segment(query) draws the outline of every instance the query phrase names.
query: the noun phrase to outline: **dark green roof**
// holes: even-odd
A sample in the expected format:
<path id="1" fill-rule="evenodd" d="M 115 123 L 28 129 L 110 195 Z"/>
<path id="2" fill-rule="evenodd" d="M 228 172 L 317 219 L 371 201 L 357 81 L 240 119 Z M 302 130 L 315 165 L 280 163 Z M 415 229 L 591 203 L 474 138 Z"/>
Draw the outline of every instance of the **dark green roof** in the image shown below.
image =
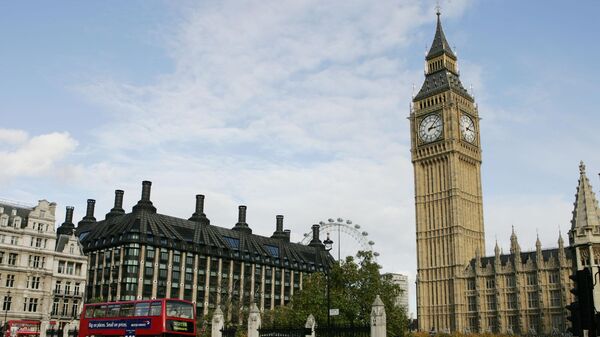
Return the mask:
<path id="1" fill-rule="evenodd" d="M 451 49 L 449 44 L 446 39 L 441 23 L 440 17 L 440 13 L 438 11 L 437 16 L 437 22 L 436 33 L 433 42 L 429 51 L 426 57 L 427 60 L 434 58 L 441 55 L 445 53 L 447 55 L 455 60 L 456 60 L 456 56 Z"/>
<path id="2" fill-rule="evenodd" d="M 448 90 L 451 90 L 473 102 L 473 98 L 463 86 L 458 75 L 445 68 L 444 68 L 439 71 L 427 74 L 424 82 L 418 94 L 414 97 L 413 101 L 417 101 L 427 97 L 435 95 Z"/>

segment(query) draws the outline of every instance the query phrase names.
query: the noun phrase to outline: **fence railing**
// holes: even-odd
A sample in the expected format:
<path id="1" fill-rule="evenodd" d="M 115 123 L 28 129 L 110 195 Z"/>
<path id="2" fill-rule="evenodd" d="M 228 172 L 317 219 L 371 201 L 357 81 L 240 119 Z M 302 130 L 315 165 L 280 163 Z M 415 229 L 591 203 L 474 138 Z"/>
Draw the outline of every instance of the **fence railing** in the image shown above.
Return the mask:
<path id="1" fill-rule="evenodd" d="M 236 326 L 232 326 L 230 327 L 224 327 L 221 329 L 222 335 L 222 337 L 235 337 L 237 331 L 237 327 Z"/>
<path id="2" fill-rule="evenodd" d="M 333 326 L 329 327 L 323 326 L 316 326 L 315 332 L 317 337 L 370 337 L 371 329 L 370 325 L 362 325 L 358 326 L 350 325 L 344 325 L 342 326 Z"/>
<path id="3" fill-rule="evenodd" d="M 304 337 L 313 333 L 310 328 L 286 327 L 262 327 L 258 329 L 260 337 Z"/>

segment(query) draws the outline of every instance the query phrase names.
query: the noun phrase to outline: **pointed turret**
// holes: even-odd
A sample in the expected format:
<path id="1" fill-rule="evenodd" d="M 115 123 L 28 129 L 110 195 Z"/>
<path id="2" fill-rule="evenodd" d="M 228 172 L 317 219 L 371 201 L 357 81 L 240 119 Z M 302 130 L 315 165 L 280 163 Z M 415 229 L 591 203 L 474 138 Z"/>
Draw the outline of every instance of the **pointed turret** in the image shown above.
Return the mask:
<path id="1" fill-rule="evenodd" d="M 457 59 L 456 56 L 451 49 L 449 44 L 446 39 L 442 26 L 440 17 L 442 13 L 438 10 L 436 14 L 437 16 L 437 23 L 435 36 L 433 42 L 429 51 L 427 54 L 426 59 L 429 60 L 441 55 L 445 54 L 449 57 L 455 60 Z"/>
<path id="2" fill-rule="evenodd" d="M 558 246 L 561 250 L 564 248 L 564 241 L 562 235 L 562 234 L 559 230 Z"/>
<path id="3" fill-rule="evenodd" d="M 494 250 L 496 258 L 497 257 L 500 255 L 500 249 L 497 241 L 496 241 Z"/>
<path id="4" fill-rule="evenodd" d="M 539 238 L 539 235 L 537 235 L 536 242 L 536 251 L 540 252 L 541 250 L 541 242 Z"/>
<path id="5" fill-rule="evenodd" d="M 579 167 L 580 171 L 580 176 L 574 206 L 573 217 L 571 223 L 571 230 L 588 227 L 593 228 L 596 226 L 600 226 L 600 212 L 598 206 L 598 202 L 594 193 L 591 185 L 586 175 L 585 166 L 582 160 Z"/>
<path id="6" fill-rule="evenodd" d="M 515 234 L 514 225 L 512 228 L 512 233 L 510 239 L 511 244 L 510 253 L 514 255 L 515 254 L 520 253 L 520 249 L 521 250 L 518 242 L 516 232 Z"/>
<path id="7" fill-rule="evenodd" d="M 562 234 L 559 230 L 558 247 L 558 254 L 559 262 L 561 266 L 565 264 L 566 264 L 566 257 L 564 245 L 564 241 L 562 237 Z"/>

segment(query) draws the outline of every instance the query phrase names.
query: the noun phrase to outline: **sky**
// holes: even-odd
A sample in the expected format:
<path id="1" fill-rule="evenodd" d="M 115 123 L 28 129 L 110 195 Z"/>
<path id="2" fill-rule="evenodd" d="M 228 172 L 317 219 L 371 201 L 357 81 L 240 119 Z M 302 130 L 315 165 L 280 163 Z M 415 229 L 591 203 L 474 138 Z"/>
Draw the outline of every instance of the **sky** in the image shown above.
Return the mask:
<path id="1" fill-rule="evenodd" d="M 255 233 L 270 235 L 275 227 L 275 215 L 282 213 L 295 241 L 300 241 L 312 224 L 338 217 L 359 224 L 373 242 L 384 271 L 410 275 L 410 312 L 415 312 L 416 257 L 413 170 L 410 159 L 409 106 L 414 85 L 417 91 L 423 81 L 424 52 L 430 47 L 435 31 L 435 2 L 411 0 L 349 1 L 113 1 L 95 2 L 59 1 L 43 5 L 30 1 L 0 2 L 0 198 L 32 204 L 43 198 L 58 203 L 57 225 L 63 222 L 65 206 L 75 206 L 75 219 L 83 217 L 87 198 L 97 199 L 96 217 L 102 219 L 112 206 L 115 189 L 125 189 L 125 207 L 129 210 L 139 200 L 142 180 L 153 181 L 152 200 L 160 213 L 187 218 L 194 212 L 194 194 L 206 194 L 205 210 L 212 224 L 231 228 L 237 221 L 237 205 L 248 205 L 248 222 Z M 523 250 L 533 250 L 537 234 L 544 248 L 556 247 L 559 233 L 568 232 L 581 159 L 586 163 L 591 184 L 597 188 L 600 159 L 594 149 L 600 147 L 598 97 L 600 82 L 596 20 L 600 2 L 473 0 L 441 0 L 443 28 L 459 59 L 462 83 L 471 90 L 479 106 L 483 155 L 482 176 L 487 255 L 492 253 L 495 242 L 507 253 L 513 225 Z M 341 238 L 343 248 L 353 247 L 350 236 Z"/>

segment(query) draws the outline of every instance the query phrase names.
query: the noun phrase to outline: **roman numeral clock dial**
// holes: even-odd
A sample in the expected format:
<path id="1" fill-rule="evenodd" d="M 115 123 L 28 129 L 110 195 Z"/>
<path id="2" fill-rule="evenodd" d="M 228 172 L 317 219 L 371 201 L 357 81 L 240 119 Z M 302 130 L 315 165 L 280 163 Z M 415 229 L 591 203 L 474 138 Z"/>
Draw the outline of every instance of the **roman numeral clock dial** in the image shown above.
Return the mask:
<path id="1" fill-rule="evenodd" d="M 433 114 L 424 118 L 421 122 L 419 126 L 419 130 L 418 134 L 421 140 L 426 143 L 431 142 L 437 139 L 441 136 L 443 129 L 443 125 L 441 117 L 439 114 Z"/>
<path id="2" fill-rule="evenodd" d="M 472 119 L 468 116 L 463 114 L 460 118 L 460 129 L 463 137 L 467 142 L 472 143 L 475 141 L 475 127 Z"/>

